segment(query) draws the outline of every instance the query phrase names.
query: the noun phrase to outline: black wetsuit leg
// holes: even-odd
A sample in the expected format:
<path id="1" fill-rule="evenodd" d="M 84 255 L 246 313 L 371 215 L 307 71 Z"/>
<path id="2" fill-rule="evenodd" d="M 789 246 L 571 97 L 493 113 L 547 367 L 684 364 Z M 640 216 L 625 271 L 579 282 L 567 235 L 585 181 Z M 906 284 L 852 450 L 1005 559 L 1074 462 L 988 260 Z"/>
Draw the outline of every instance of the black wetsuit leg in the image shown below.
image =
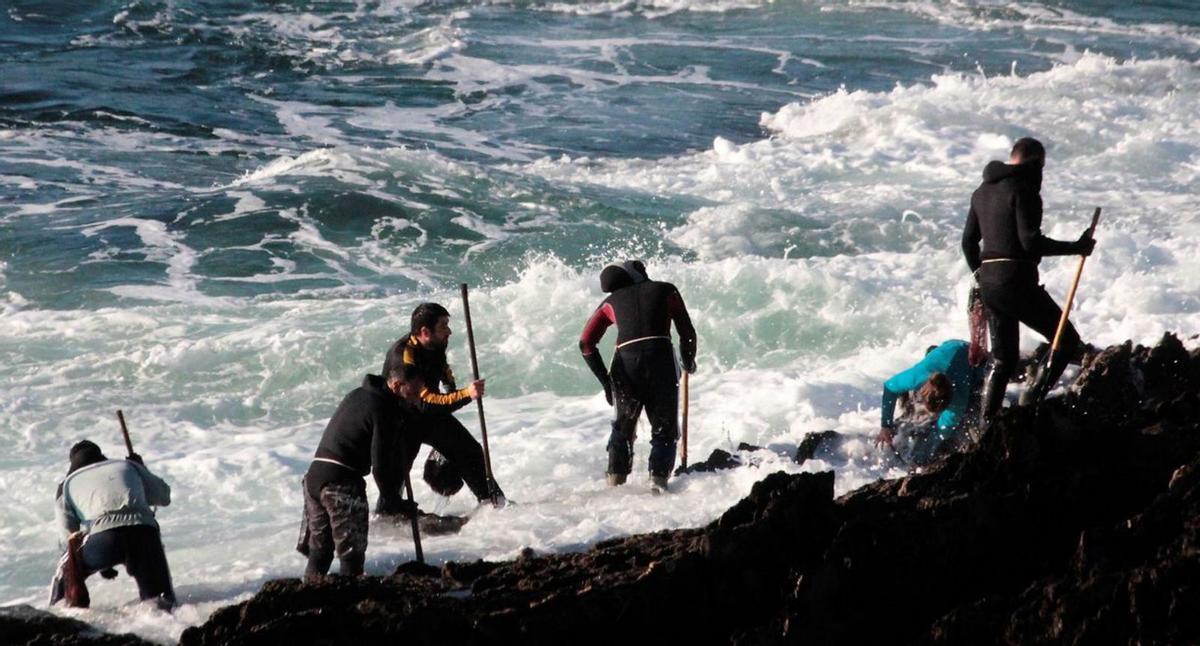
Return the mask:
<path id="1" fill-rule="evenodd" d="M 1015 317 L 1009 316 L 987 305 L 989 320 L 989 333 L 991 346 L 992 364 L 985 382 L 981 406 L 981 421 L 985 424 L 990 422 L 1003 403 L 1007 387 L 1017 363 L 1019 355 L 1019 322 Z"/>
<path id="2" fill-rule="evenodd" d="M 651 426 L 651 449 L 649 459 L 649 470 L 652 475 L 669 476 L 674 467 L 678 432 L 678 375 L 672 345 L 665 340 L 648 340 L 619 349 L 613 363 L 612 373 L 617 417 L 613 423 L 613 433 L 609 443 L 610 473 L 627 473 L 631 470 L 632 450 L 638 414 L 644 408 Z M 616 471 L 613 467 L 623 467 L 625 471 Z"/>
<path id="3" fill-rule="evenodd" d="M 1019 321 L 1040 334 L 1049 341 L 1053 339 L 1062 311 L 1060 307 L 1038 282 L 1036 267 L 1029 263 L 1017 262 L 984 263 L 980 271 L 980 285 L 983 298 L 991 316 L 992 330 L 992 352 L 995 360 L 1006 371 L 1004 385 L 1016 365 L 1019 354 Z M 1039 402 L 1057 381 L 1070 359 L 1077 355 L 1082 340 L 1069 320 L 1065 327 L 1053 362 L 1042 372 L 1037 383 L 1031 386 L 1034 400 Z M 994 411 L 990 407 L 999 403 L 991 398 L 996 370 L 994 365 L 985 395 L 984 416 L 989 419 Z"/>
<path id="4" fill-rule="evenodd" d="M 423 413 L 404 431 L 406 439 L 402 442 L 404 451 L 400 473 L 408 474 L 422 443 L 429 445 L 442 454 L 458 471 L 465 483 L 479 501 L 491 500 L 492 488 L 503 496 L 498 486 L 493 483 L 490 488 L 486 472 L 482 446 L 456 417 L 448 412 L 440 411 L 428 411 Z"/>
<path id="5" fill-rule="evenodd" d="M 611 432 L 607 447 L 609 459 L 607 474 L 628 475 L 631 471 L 637 422 L 643 409 L 640 394 L 633 380 L 628 376 L 621 357 L 622 351 L 618 351 L 612 366 L 611 373 L 613 384 L 614 412 L 615 416 L 611 428 Z"/>
<path id="6" fill-rule="evenodd" d="M 176 601 L 168 566 L 158 528 L 140 525 L 114 528 L 89 536 L 80 552 L 85 577 L 101 570 L 124 564 L 128 574 L 136 580 L 140 600 L 153 600 L 165 609 L 174 608 Z"/>
<path id="7" fill-rule="evenodd" d="M 140 526 L 128 528 L 127 539 L 128 552 L 126 562 L 127 572 L 136 579 L 140 598 L 144 600 L 154 599 L 163 607 L 174 607 L 176 603 L 169 568 L 162 543 L 159 529 L 155 527 Z"/>

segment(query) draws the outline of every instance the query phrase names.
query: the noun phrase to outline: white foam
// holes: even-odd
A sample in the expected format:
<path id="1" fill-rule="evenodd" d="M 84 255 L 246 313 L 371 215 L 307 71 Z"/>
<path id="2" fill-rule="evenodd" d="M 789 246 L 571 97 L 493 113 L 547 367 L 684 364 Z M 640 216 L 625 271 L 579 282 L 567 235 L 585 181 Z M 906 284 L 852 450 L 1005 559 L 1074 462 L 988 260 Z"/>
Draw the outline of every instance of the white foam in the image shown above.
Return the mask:
<path id="1" fill-rule="evenodd" d="M 1200 46 L 1200 29 L 1186 25 L 1142 22 L 1122 22 L 1103 16 L 1089 15 L 1058 6 L 1035 2 L 962 2 L 944 3 L 925 0 L 886 2 L 851 0 L 846 7 L 858 11 L 871 9 L 908 12 L 949 25 L 984 31 L 1011 29 L 1027 30 L 1042 33 L 1057 32 L 1155 41 L 1159 43 L 1170 40 L 1192 48 Z M 838 5 L 830 5 L 828 9 L 838 11 Z"/>
<path id="2" fill-rule="evenodd" d="M 609 15 L 618 17 L 635 15 L 653 19 L 672 15 L 681 12 L 712 13 L 724 13 L 733 11 L 759 9 L 772 4 L 774 0 L 612 0 L 597 2 L 569 2 L 529 3 L 529 8 L 539 10 L 583 16 Z"/>

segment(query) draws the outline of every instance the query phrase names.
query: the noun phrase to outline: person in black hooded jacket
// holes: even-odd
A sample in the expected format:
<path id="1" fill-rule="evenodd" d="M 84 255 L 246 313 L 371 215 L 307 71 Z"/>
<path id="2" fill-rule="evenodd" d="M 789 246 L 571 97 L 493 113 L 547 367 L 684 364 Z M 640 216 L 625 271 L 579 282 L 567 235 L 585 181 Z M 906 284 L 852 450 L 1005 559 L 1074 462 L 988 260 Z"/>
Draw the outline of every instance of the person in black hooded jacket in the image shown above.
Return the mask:
<path id="1" fill-rule="evenodd" d="M 326 426 L 303 481 L 304 519 L 297 550 L 309 558 L 304 576 L 307 580 L 326 575 L 336 554 L 339 560 L 339 573 L 345 577 L 363 574 L 368 534 L 368 508 L 364 476 L 372 473 L 380 492 L 398 491 L 405 475 L 395 467 L 396 446 L 400 445 L 413 417 L 412 409 L 419 400 L 419 393 L 424 386 L 423 378 L 415 369 L 401 365 L 393 368 L 386 376 L 366 375 L 360 385 L 344 397 Z M 415 509 L 405 509 L 406 514 L 416 513 Z"/>
<path id="2" fill-rule="evenodd" d="M 678 373 L 670 336 L 670 324 L 674 322 L 679 338 L 683 369 L 690 373 L 695 372 L 696 333 L 682 298 L 673 284 L 648 279 L 643 262 L 634 260 L 606 267 L 600 275 L 601 290 L 610 294 L 593 313 L 581 334 L 580 348 L 586 363 L 603 386 L 607 401 L 615 406 L 615 416 L 607 449 L 609 456 L 607 479 L 610 486 L 623 484 L 631 470 L 637 421 L 644 407 L 651 425 L 650 477 L 655 487 L 664 490 L 674 465 L 678 435 Z M 619 328 L 611 370 L 606 369 L 596 347 L 608 327 L 614 324 Z"/>
<path id="3" fill-rule="evenodd" d="M 983 422 L 989 422 L 1002 404 L 1008 382 L 1017 364 L 1019 352 L 1019 323 L 1024 323 L 1049 340 L 1055 333 L 1062 311 L 1039 282 L 1038 265 L 1042 257 L 1060 255 L 1090 255 L 1095 245 L 1089 230 L 1074 242 L 1050 239 L 1042 234 L 1043 207 L 1040 193 L 1045 157 L 1044 146 L 1034 138 L 1023 138 L 1014 143 L 1008 163 L 993 160 L 984 169 L 982 183 L 973 195 L 962 238 L 962 249 L 969 267 L 975 275 L 988 311 L 993 365 L 986 381 L 982 402 Z M 1023 401 L 1041 401 L 1057 381 L 1069 361 L 1078 356 L 1083 346 L 1075 327 L 1067 322 L 1052 363 L 1043 369 Z"/>

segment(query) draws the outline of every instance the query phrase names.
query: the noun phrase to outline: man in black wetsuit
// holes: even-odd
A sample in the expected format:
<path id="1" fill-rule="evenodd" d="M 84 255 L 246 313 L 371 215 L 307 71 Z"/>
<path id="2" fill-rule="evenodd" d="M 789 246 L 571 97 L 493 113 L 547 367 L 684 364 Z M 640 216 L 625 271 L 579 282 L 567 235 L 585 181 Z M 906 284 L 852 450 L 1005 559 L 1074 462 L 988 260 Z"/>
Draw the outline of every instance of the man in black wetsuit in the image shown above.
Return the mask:
<path id="1" fill-rule="evenodd" d="M 1058 255 L 1090 255 L 1095 244 L 1088 230 L 1074 242 L 1050 239 L 1041 234 L 1043 210 L 1040 192 L 1045 156 L 1045 148 L 1036 139 L 1024 138 L 1014 143 L 1008 163 L 993 160 L 984 169 L 983 182 L 973 195 L 962 238 L 962 248 L 970 269 L 974 272 L 990 317 L 991 350 L 994 362 L 984 389 L 982 411 L 984 423 L 990 421 L 1002 404 L 1007 384 L 1018 362 L 1019 323 L 1024 323 L 1049 340 L 1055 333 L 1062 310 L 1039 283 L 1038 265 L 1042 257 Z M 1051 364 L 1043 369 L 1024 401 L 1040 402 L 1058 380 L 1069 361 L 1076 358 L 1082 349 L 1081 338 L 1068 321 Z"/>
<path id="2" fill-rule="evenodd" d="M 449 325 L 449 312 L 441 305 L 434 303 L 422 303 L 411 313 L 410 332 L 392 345 L 385 358 L 384 371 L 390 371 L 395 366 L 411 366 L 423 377 L 425 386 L 419 393 L 419 413 L 406 431 L 403 446 L 398 454 L 400 473 L 407 473 L 422 443 L 432 446 L 431 460 L 449 462 L 441 468 L 453 470 L 467 485 L 480 502 L 488 501 L 500 508 L 507 502 L 497 483 L 487 477 L 482 446 L 454 416 L 453 412 L 484 396 L 485 380 L 472 381 L 466 388 L 457 389 L 454 375 L 448 364 L 446 350 L 451 332 Z M 381 506 L 399 494 L 398 490 L 381 495 Z M 444 495 L 452 495 L 455 490 L 439 490 Z M 448 392 L 443 393 L 439 386 L 445 386 Z"/>
<path id="3" fill-rule="evenodd" d="M 305 507 L 304 522 L 297 550 L 309 557 L 304 578 L 309 579 L 327 574 L 336 551 L 339 562 L 339 574 L 346 576 L 362 575 L 368 534 L 368 506 L 364 477 L 372 472 L 380 492 L 398 491 L 403 479 L 403 473 L 395 470 L 394 454 L 408 423 L 406 410 L 417 402 L 424 381 L 418 373 L 401 365 L 386 373 L 386 377 L 367 375 L 360 386 L 345 396 L 328 423 L 303 482 Z"/>
<path id="4" fill-rule="evenodd" d="M 674 284 L 649 280 L 643 263 L 636 260 L 606 267 L 600 275 L 601 290 L 610 294 L 593 313 L 581 334 L 580 349 L 587 364 L 603 386 L 608 403 L 615 405 L 615 416 L 607 449 L 609 456 L 607 480 L 610 487 L 623 484 L 631 470 L 637 421 L 644 407 L 651 425 L 650 478 L 655 489 L 665 490 L 674 465 L 678 435 L 678 372 L 670 336 L 670 325 L 673 320 L 680 340 L 680 352 L 684 371 L 694 373 L 697 337 L 683 300 Z M 618 334 L 611 370 L 606 370 L 596 346 L 608 327 L 617 324 Z"/>

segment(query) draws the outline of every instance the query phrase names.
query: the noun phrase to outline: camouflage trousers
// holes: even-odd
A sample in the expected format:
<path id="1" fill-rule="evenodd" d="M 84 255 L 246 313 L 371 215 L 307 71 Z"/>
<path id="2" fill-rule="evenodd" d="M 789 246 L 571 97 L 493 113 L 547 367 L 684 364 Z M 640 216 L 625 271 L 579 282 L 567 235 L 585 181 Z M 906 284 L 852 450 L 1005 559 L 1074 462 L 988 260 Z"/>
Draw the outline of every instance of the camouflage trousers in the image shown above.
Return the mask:
<path id="1" fill-rule="evenodd" d="M 301 534 L 297 549 L 309 557 L 305 573 L 306 577 L 327 574 L 335 554 L 339 560 L 339 575 L 362 575 L 368 538 L 369 510 L 364 481 L 360 480 L 355 483 L 329 483 L 322 487 L 319 498 L 314 498 L 309 492 L 307 486 L 303 486 L 305 508 Z"/>

